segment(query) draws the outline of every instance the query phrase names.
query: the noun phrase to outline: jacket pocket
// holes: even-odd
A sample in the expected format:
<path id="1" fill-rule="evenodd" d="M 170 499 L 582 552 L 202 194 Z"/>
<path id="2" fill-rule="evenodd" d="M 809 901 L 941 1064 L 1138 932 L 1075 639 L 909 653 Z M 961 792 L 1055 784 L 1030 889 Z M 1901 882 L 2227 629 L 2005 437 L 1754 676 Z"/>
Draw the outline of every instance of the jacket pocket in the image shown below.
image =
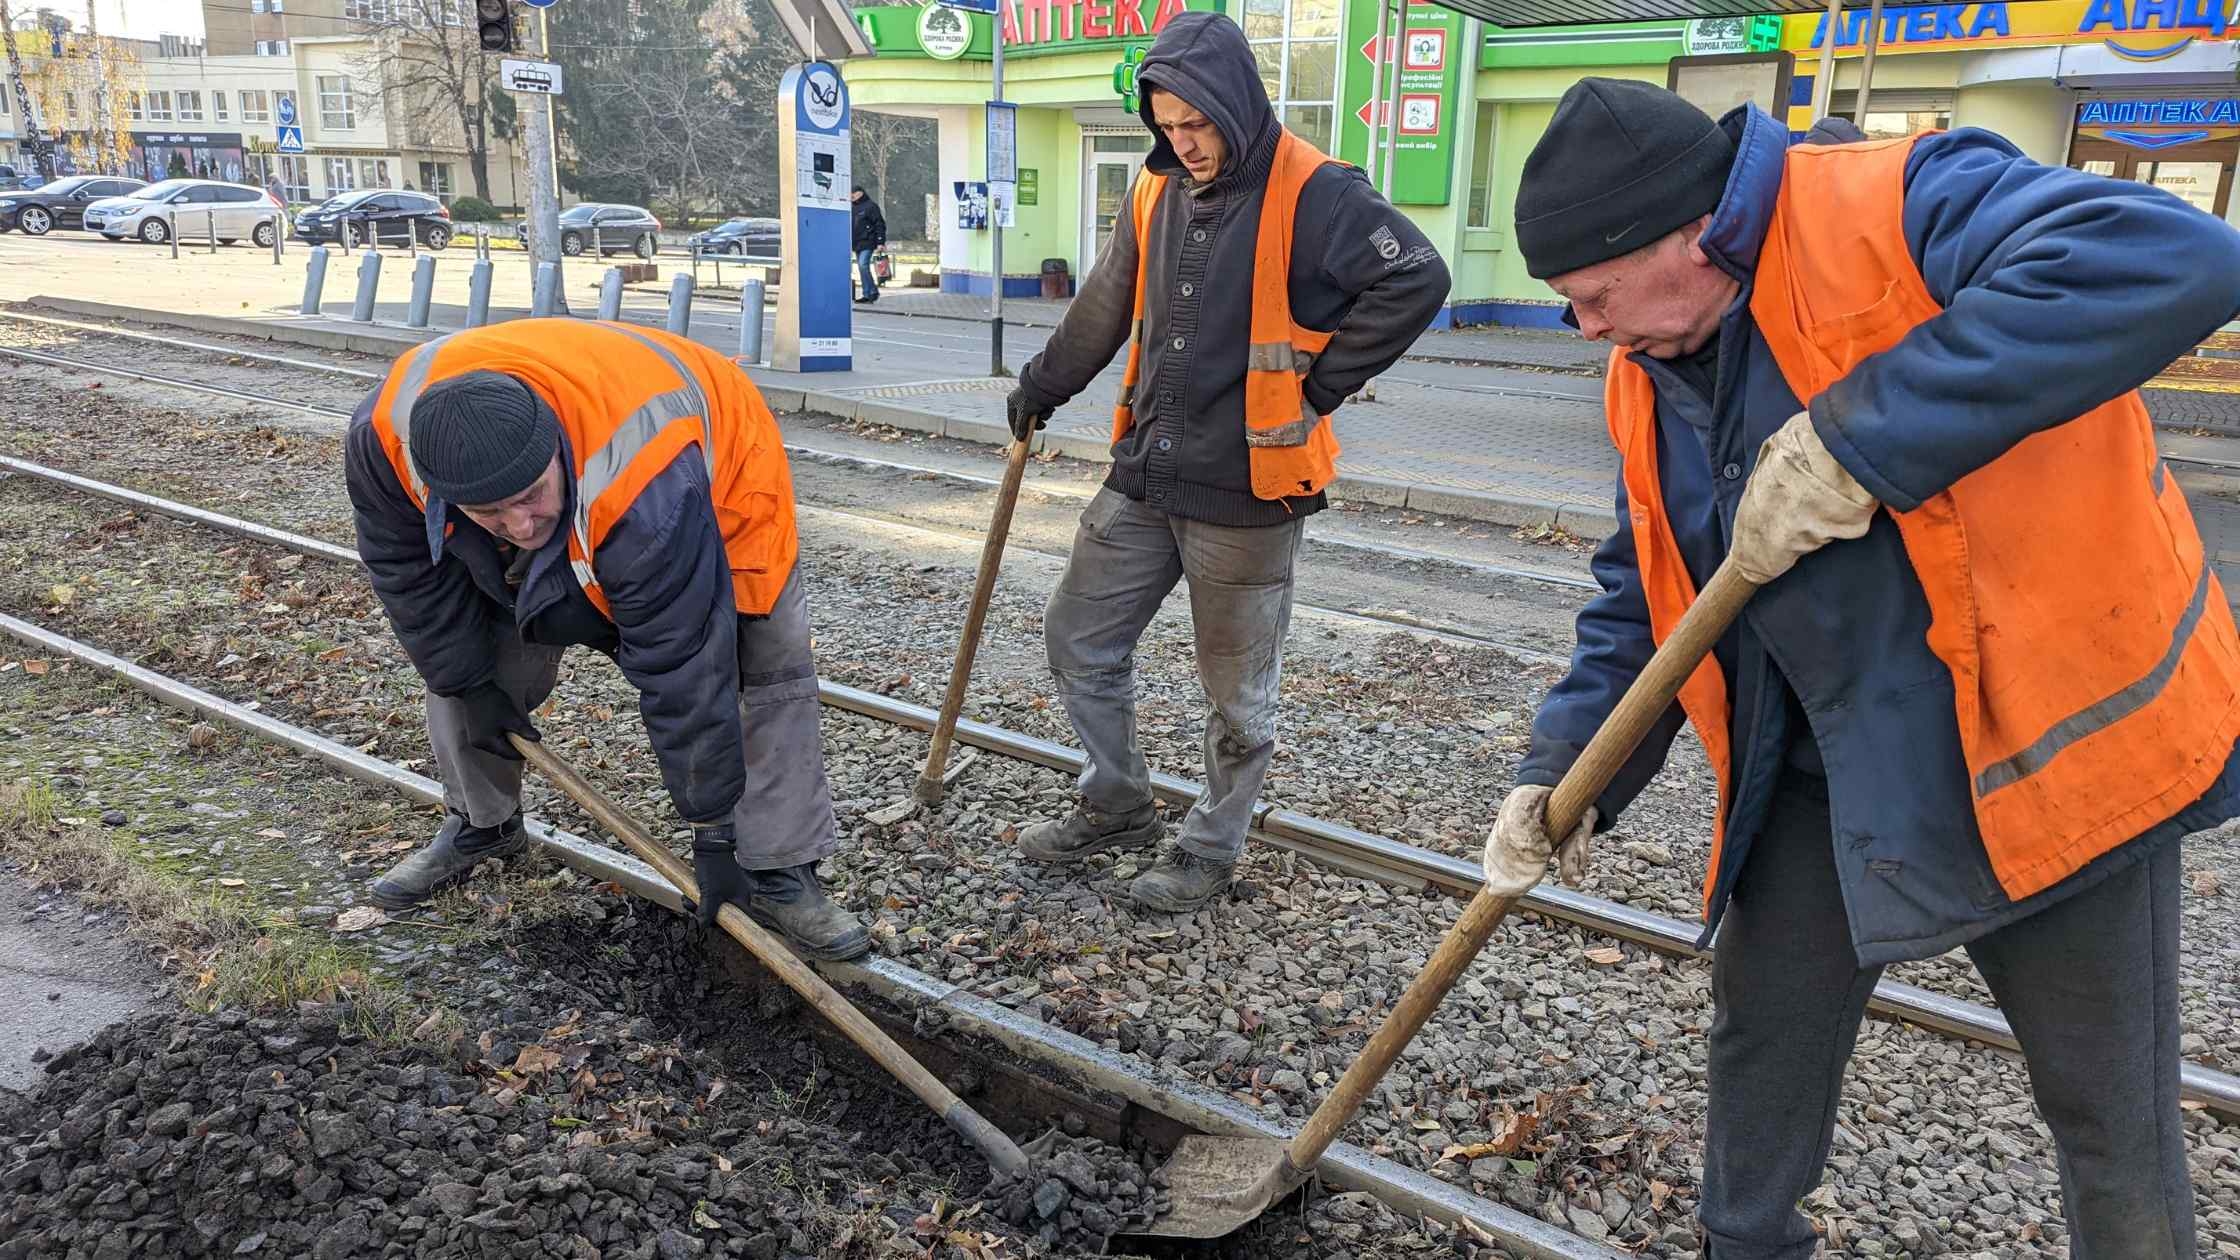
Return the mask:
<path id="1" fill-rule="evenodd" d="M 1895 280 L 1887 283 L 1880 298 L 1865 308 L 1816 323 L 1807 330 L 1806 341 L 1838 363 L 1854 361 L 1894 345 L 1920 319 Z"/>

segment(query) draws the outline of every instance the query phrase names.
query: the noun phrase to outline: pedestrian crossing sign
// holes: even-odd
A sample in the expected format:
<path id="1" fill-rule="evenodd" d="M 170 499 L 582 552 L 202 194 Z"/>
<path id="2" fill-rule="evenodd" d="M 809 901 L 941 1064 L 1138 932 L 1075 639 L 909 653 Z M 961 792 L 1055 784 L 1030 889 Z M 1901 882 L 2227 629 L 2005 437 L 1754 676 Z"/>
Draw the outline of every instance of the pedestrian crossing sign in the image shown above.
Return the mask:
<path id="1" fill-rule="evenodd" d="M 301 126 L 278 126 L 277 152 L 284 154 L 303 154 L 305 150 Z"/>

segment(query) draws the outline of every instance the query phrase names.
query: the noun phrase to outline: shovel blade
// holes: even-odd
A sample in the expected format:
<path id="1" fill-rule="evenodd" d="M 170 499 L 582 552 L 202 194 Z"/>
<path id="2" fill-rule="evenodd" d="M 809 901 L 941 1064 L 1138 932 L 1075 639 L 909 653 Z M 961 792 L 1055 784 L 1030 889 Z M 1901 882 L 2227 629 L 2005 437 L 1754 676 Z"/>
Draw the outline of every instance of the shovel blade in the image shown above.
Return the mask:
<path id="1" fill-rule="evenodd" d="M 1159 1220 L 1129 1233 L 1139 1236 L 1199 1239 L 1221 1238 L 1253 1220 L 1303 1180 L 1289 1168 L 1286 1142 L 1277 1139 L 1229 1138 L 1190 1135 L 1178 1144 L 1164 1168 L 1171 1207 Z"/>

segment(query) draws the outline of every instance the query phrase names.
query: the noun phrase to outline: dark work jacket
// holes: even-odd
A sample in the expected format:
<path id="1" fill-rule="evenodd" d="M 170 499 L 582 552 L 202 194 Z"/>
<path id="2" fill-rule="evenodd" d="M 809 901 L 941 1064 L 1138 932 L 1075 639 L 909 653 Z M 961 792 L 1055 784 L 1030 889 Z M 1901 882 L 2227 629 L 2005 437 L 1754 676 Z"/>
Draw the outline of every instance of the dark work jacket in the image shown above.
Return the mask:
<path id="1" fill-rule="evenodd" d="M 852 248 L 856 251 L 878 248 L 887 242 L 887 229 L 880 206 L 867 194 L 860 200 L 854 201 L 851 206 Z"/>
<path id="2" fill-rule="evenodd" d="M 715 822 L 729 816 L 744 788 L 744 748 L 738 702 L 738 621 L 729 564 L 715 515 L 704 462 L 692 448 L 651 480 L 599 547 L 593 566 L 615 616 L 610 622 L 586 597 L 569 564 L 565 526 L 532 560 L 519 588 L 509 587 L 499 542 L 453 507 L 432 497 L 425 512 L 405 494 L 372 426 L 370 395 L 354 416 L 346 438 L 346 483 L 353 504 L 359 552 L 397 636 L 431 692 L 453 696 L 492 679 L 499 636 L 514 634 L 533 645 L 585 645 L 611 656 L 640 694 L 640 710 L 675 808 L 687 823 Z"/>
<path id="3" fill-rule="evenodd" d="M 1971 129 L 1921 139 L 1907 167 L 1903 226 L 1931 295 L 1947 309 L 1811 402 L 1816 429 L 1842 463 L 1885 505 L 1906 512 L 2022 439 L 2138 386 L 2240 307 L 2240 233 L 2156 189 L 2030 162 L 1999 137 Z M 1777 780 L 1809 740 L 1828 781 L 1835 858 L 1856 954 L 1863 965 L 1932 956 L 2091 886 L 2160 844 L 2240 814 L 2240 761 L 2228 750 L 2224 774 L 2200 801 L 2049 889 L 2014 903 L 1997 884 L 1977 830 L 1949 671 L 1927 646 L 1929 608 L 1892 517 L 1878 512 L 1864 538 L 1829 544 L 1756 594 L 1716 652 L 1732 703 L 1732 791 L 1724 850 L 1702 941 L 1709 942 L 1752 845 L 1792 839 L 1762 833 Z M 1701 244 L 1744 288 L 1721 324 L 1715 400 L 1706 401 L 1667 364 L 1636 354 L 1656 387 L 1660 492 L 1685 562 L 1699 590 L 1728 551 L 1735 508 L 1762 441 L 1803 407 L 1788 387 L 1748 311 L 1752 275 L 1778 190 L 1788 133 L 1763 114 L 1745 107 L 1721 120 L 1738 142 L 1735 168 Z M 1604 592 L 1581 613 L 1571 671 L 1541 706 L 1519 783 L 1556 784 L 1654 651 L 1621 473 L 1614 530 L 1592 562 Z M 1656 773 L 1685 718 L 1674 705 L 1596 803 L 1606 827 Z M 2061 487 L 2051 486 L 2045 510 L 2060 511 Z"/>
<path id="4" fill-rule="evenodd" d="M 1139 71 L 1139 81 L 1171 91 L 1214 121 L 1230 156 L 1215 179 L 1202 185 L 1192 180 L 1161 135 L 1144 169 L 1170 178 L 1153 214 L 1149 242 L 1137 242 L 1130 203 L 1125 201 L 1109 242 L 1046 346 L 1021 372 L 1020 387 L 1040 406 L 1053 410 L 1081 392 L 1128 344 L 1140 250 L 1148 250 L 1141 373 L 1134 400 L 1136 424 L 1113 448 L 1114 463 L 1106 484 L 1124 495 L 1186 518 L 1239 526 L 1273 525 L 1324 506 L 1323 495 L 1264 501 L 1253 494 L 1243 418 L 1259 210 L 1280 130 L 1246 41 L 1233 20 L 1212 13 L 1185 13 L 1168 24 Z M 1307 328 L 1336 331 L 1303 383 L 1307 400 L 1326 415 L 1399 357 L 1434 318 L 1450 287 L 1446 266 L 1419 229 L 1378 195 L 1358 169 L 1330 163 L 1310 177 L 1299 195 L 1288 281 L 1292 317 Z M 1144 121 L 1152 126 L 1147 92 Z"/>

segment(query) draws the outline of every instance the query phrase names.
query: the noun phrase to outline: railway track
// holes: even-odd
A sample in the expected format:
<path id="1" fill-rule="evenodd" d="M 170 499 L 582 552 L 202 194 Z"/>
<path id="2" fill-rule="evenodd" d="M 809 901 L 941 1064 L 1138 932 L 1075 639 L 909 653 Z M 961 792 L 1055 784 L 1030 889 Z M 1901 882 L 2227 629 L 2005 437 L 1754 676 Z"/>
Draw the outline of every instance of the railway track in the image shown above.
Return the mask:
<path id="1" fill-rule="evenodd" d="M 1476 892 L 1482 876 L 1474 863 L 1285 808 L 1278 802 L 1263 802 L 1254 815 L 1254 838 L 1328 868 L 1408 889 L 1431 889 L 1464 899 Z M 0 456 L 0 471 L 35 477 L 66 488 L 328 561 L 356 565 L 356 552 L 338 544 L 170 500 L 8 456 Z M 1695 925 L 1545 883 L 1528 894 L 1523 905 L 1532 913 L 1670 956 L 1700 958 Z M 1876 1012 L 1947 1035 L 2008 1050 L 2019 1049 L 2005 1018 L 1989 1007 L 1886 978 L 1877 985 L 1870 1007 Z M 1081 771 L 1082 755 L 1071 747 L 1001 727 L 968 720 L 959 723 L 957 740 L 986 751 L 1069 773 Z M 914 730 L 930 730 L 937 715 L 930 709 L 865 690 L 820 680 L 820 699 L 835 708 Z M 2182 1066 L 2181 1091 L 2185 1098 L 2228 1116 L 2240 1116 L 2240 1078 L 2189 1061 Z M 1153 792 L 1175 806 L 1188 807 L 1203 789 L 1183 776 L 1154 772 Z"/>

